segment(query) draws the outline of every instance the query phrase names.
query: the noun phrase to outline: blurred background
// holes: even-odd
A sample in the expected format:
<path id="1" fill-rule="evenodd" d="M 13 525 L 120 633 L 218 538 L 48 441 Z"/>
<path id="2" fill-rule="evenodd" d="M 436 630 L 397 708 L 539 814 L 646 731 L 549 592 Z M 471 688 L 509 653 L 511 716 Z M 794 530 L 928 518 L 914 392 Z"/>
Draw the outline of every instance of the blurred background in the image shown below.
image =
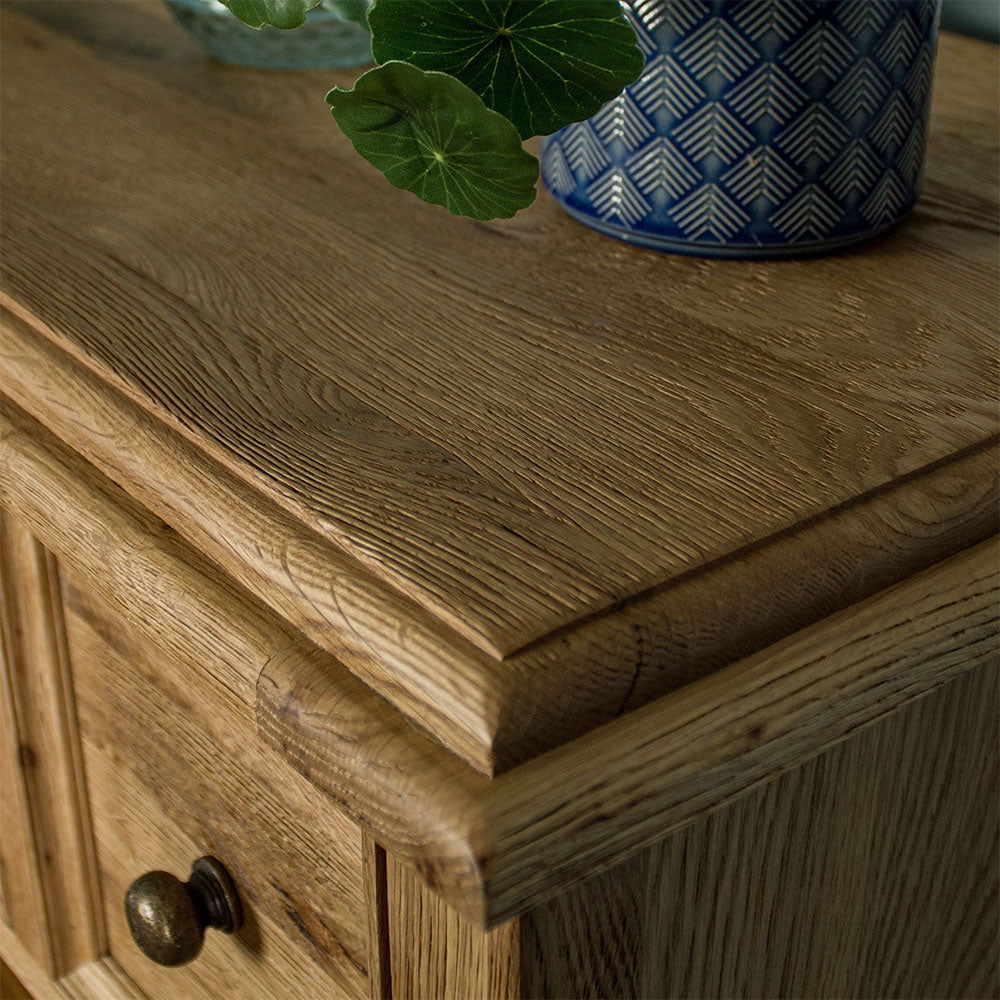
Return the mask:
<path id="1" fill-rule="evenodd" d="M 1000 41 L 1000 0 L 943 0 L 941 27 L 994 42 Z"/>

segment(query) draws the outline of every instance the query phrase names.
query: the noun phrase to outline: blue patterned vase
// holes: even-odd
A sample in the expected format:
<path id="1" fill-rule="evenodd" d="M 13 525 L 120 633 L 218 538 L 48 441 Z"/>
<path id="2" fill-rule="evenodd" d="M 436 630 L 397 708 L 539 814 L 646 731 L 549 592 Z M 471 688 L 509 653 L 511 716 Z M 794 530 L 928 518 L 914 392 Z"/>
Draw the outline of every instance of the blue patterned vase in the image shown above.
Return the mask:
<path id="1" fill-rule="evenodd" d="M 600 231 L 632 243 L 663 250 L 724 257 L 786 256 L 834 250 L 881 233 L 908 213 L 917 199 L 925 148 L 940 0 L 630 0 L 625 6 L 648 60 L 642 77 L 589 120 L 569 126 L 542 141 L 542 173 L 547 187 L 573 217 Z"/>

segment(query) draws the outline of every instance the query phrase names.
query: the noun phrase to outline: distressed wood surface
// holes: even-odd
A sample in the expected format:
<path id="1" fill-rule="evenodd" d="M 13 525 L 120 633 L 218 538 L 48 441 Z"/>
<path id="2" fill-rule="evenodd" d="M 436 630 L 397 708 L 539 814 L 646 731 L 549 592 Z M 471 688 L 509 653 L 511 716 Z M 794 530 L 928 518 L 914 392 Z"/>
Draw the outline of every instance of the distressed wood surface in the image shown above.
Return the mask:
<path id="1" fill-rule="evenodd" d="M 1000 940 L 997 935 L 1000 886 L 997 681 L 1000 676 L 995 658 L 787 775 L 651 849 L 637 864 L 646 866 L 645 940 L 637 995 L 683 998 L 865 997 L 982 998 L 1000 995 Z"/>
<path id="2" fill-rule="evenodd" d="M 52 972 L 53 962 L 48 940 L 48 929 L 31 814 L 29 792 L 20 760 L 19 747 L 19 726 L 15 711 L 9 664 L 12 660 L 6 626 L 0 630 L 4 666 L 0 674 L 0 740 L 0 805 L 4 819 L 3 836 L 0 840 L 0 884 L 3 906 L 1 925 L 5 928 L 14 928 L 29 943 L 36 962 Z"/>
<path id="3" fill-rule="evenodd" d="M 420 607 L 352 570 L 345 559 L 316 536 L 298 531 L 291 519 L 55 349 L 10 312 L 2 315 L 5 387 L 64 439 L 74 441 L 94 462 L 244 585 L 478 770 L 495 774 L 796 630 L 996 531 L 998 447 L 991 443 L 897 485 L 859 506 L 833 513 L 761 549 L 731 559 L 501 661 L 492 660 L 461 637 L 446 632 Z M 800 567 L 797 578 L 786 575 L 788 565 Z M 20 433 L 39 436 L 32 423 Z"/>
<path id="4" fill-rule="evenodd" d="M 488 922 L 495 922 L 552 893 L 552 888 L 592 873 L 625 855 L 783 773 L 962 672 L 984 663 L 1000 669 L 1000 558 L 996 538 L 956 556 L 737 663 L 500 777 L 491 785 L 489 829 L 494 860 L 487 873 Z M 572 802 L 563 797 L 566 788 L 574 789 Z M 565 804 L 553 813 L 553 797 Z"/>
<path id="5" fill-rule="evenodd" d="M 473 997 L 494 1000 L 516 1000 L 523 996 L 520 972 L 520 930 L 517 920 L 484 932 L 460 912 L 449 906 L 410 870 L 390 855 L 387 859 L 387 901 L 392 998 L 418 1000 L 468 1000 Z"/>
<path id="6" fill-rule="evenodd" d="M 367 993 L 367 947 L 359 832 L 253 736 L 253 723 L 244 703 L 206 677 L 169 658 L 132 631 L 83 579 L 70 571 L 63 575 L 68 640 L 75 678 L 111 954 L 143 991 L 159 1000 L 189 1000 L 239 996 L 273 1000 L 293 996 L 361 997 Z M 219 858 L 233 876 L 244 907 L 244 926 L 234 937 L 208 931 L 201 955 L 181 969 L 163 969 L 140 953 L 126 926 L 123 902 L 127 886 L 144 871 L 165 870 L 186 879 L 192 860 L 206 853 Z"/>
<path id="7" fill-rule="evenodd" d="M 69 611 L 69 648 L 87 741 L 87 770 L 101 856 L 104 902 L 113 947 L 153 996 L 224 995 L 247 975 L 261 996 L 281 996 L 286 981 L 307 992 L 320 983 L 334 994 L 352 998 L 366 992 L 367 949 L 359 831 L 320 793 L 256 740 L 253 684 L 268 655 L 294 640 L 283 624 L 238 591 L 177 538 L 105 480 L 103 493 L 94 472 L 36 426 L 16 437 L 9 408 L 0 422 L 7 468 L 3 497 L 75 566 L 55 595 Z M 125 930 L 121 902 L 126 885 L 144 870 L 175 861 L 182 875 L 199 852 L 224 854 L 255 914 L 233 961 L 223 949 L 207 968 L 167 979 L 134 949 Z M 60 931 L 87 913 L 80 900 L 63 893 L 53 903 Z M 49 805 L 69 820 L 71 798 L 57 795 Z M 21 922 L 17 932 L 28 942 L 46 942 Z M 55 853 L 49 847 L 49 863 L 72 861 L 72 852 Z M 18 454 L 17 441 L 32 451 L 33 463 Z M 26 890 L 39 881 L 34 871 L 27 872 Z M 4 544 L 5 563 L 13 559 L 12 546 Z M 5 609 L 21 607 L 5 593 Z M 21 573 L 21 587 L 37 582 Z"/>
<path id="8" fill-rule="evenodd" d="M 997 624 L 1000 577 L 996 541 L 984 543 L 756 654 L 488 782 L 411 733 L 374 720 L 350 697 L 350 688 L 314 658 L 289 651 L 270 662 L 261 677 L 259 716 L 263 735 L 316 784 L 330 792 L 400 860 L 408 861 L 442 897 L 480 926 L 495 926 L 800 764 L 886 714 L 978 664 L 1000 665 Z"/>
<path id="9" fill-rule="evenodd" d="M 997 555 L 994 543 L 984 543 L 756 654 L 490 781 L 450 754 L 319 649 L 303 639 L 294 640 L 247 595 L 241 596 L 174 535 L 155 530 L 155 521 L 26 418 L 15 423 L 11 409 L 4 441 L 13 476 L 5 498 L 65 560 L 98 580 L 118 613 L 197 675 L 207 662 L 190 621 L 217 639 L 224 658 L 231 622 L 243 622 L 242 649 L 257 661 L 256 721 L 261 735 L 314 785 L 332 795 L 350 817 L 478 926 L 492 925 L 523 911 L 783 771 L 794 767 L 877 718 L 977 663 L 997 656 Z M 102 538 L 131 555 L 127 589 L 107 569 Z M 56 514 L 60 496 L 71 503 L 72 518 Z M 154 598 L 157 592 L 169 594 L 170 616 Z"/>
<path id="10" fill-rule="evenodd" d="M 1000 991 L 1000 945 L 996 933 L 1000 890 L 998 750 L 998 677 L 996 666 L 984 664 L 799 767 L 662 840 L 599 876 L 590 878 L 485 936 L 456 913 L 441 907 L 411 873 L 389 858 L 394 890 L 389 897 L 395 995 L 416 998 L 467 997 L 675 998 L 679 1000 L 908 997 L 949 1000 L 995 997 Z M 485 988 L 482 970 L 489 970 L 494 986 Z"/>
<path id="11" fill-rule="evenodd" d="M 2 627 L 2 720 L 3 834 L 0 850 L 4 890 L 4 917 L 49 976 L 60 976 L 103 955 L 106 945 L 89 812 L 56 561 L 19 519 L 0 509 L 0 623 Z"/>
<path id="12" fill-rule="evenodd" d="M 142 993 L 114 959 L 109 956 L 80 967 L 62 978 L 58 983 L 64 994 L 71 1000 L 146 1000 L 146 994 Z"/>
<path id="13" fill-rule="evenodd" d="M 4 291 L 21 319 L 75 357 L 245 490 L 244 518 L 263 496 L 296 541 L 336 553 L 350 592 L 376 579 L 378 601 L 410 611 L 401 631 L 333 609 L 329 583 L 278 565 L 267 586 L 296 611 L 348 665 L 481 771 L 497 773 L 668 688 L 676 648 L 663 626 L 666 595 L 703 573 L 757 554 L 837 514 L 820 550 L 857 552 L 857 562 L 827 573 L 822 560 L 773 558 L 757 588 L 717 585 L 721 602 L 684 627 L 697 636 L 719 620 L 740 622 L 674 671 L 689 680 L 859 597 L 842 579 L 861 580 L 872 561 L 896 580 L 942 557 L 936 533 L 926 548 L 893 519 L 868 535 L 867 502 L 895 483 L 979 445 L 996 432 L 995 381 L 997 122 L 976 84 L 997 71 L 994 48 L 946 37 L 942 44 L 925 198 L 909 223 L 865 250 L 820 260 L 753 264 L 666 257 L 615 244 L 574 225 L 548 198 L 512 221 L 485 226 L 452 218 L 380 184 L 331 126 L 319 100 L 330 74 L 301 74 L 283 87 L 270 75 L 215 66 L 148 4 L 4 4 Z M 180 504 L 150 456 L 132 468 L 124 425 L 104 461 L 164 507 Z M 917 524 L 947 523 L 974 542 L 992 486 L 979 475 L 969 497 Z M 50 425 L 66 418 L 29 378 L 8 390 Z M 413 619 L 419 636 L 441 636 L 421 668 L 404 640 Z M 802 601 L 777 615 L 765 595 L 788 592 Z M 89 430 L 63 435 L 86 451 Z M 309 593 L 328 594 L 316 610 Z"/>
<path id="14" fill-rule="evenodd" d="M 240 704 L 247 738 L 251 738 L 255 711 L 266 727 L 269 716 L 266 706 L 277 703 L 276 723 L 283 728 L 289 715 L 317 723 L 337 737 L 324 741 L 338 753 L 336 767 L 346 794 L 338 796 L 350 816 L 383 839 L 408 842 L 417 858 L 435 859 L 457 892 L 477 892 L 476 860 L 463 825 L 474 797 L 488 785 L 487 779 L 447 752 L 326 654 L 299 636 L 224 577 L 200 555 L 23 413 L 10 405 L 0 417 L 0 435 L 8 476 L 0 478 L 0 502 L 12 509 L 79 576 L 99 582 L 103 600 L 133 633 L 169 657 L 200 686 L 210 684 Z M 284 756 L 281 730 L 275 732 L 274 748 Z M 301 700 L 306 699 L 308 711 L 297 717 Z M 295 678 L 295 686 L 283 687 L 285 675 Z"/>

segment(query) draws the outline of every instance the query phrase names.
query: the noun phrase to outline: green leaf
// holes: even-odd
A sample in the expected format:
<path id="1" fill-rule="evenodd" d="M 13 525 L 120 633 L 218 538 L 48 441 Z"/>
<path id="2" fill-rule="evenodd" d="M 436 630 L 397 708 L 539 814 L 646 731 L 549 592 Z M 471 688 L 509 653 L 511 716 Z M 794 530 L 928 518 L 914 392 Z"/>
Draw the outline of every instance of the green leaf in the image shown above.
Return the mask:
<path id="1" fill-rule="evenodd" d="M 372 0 L 321 0 L 321 6 L 340 15 L 343 19 L 355 22 L 367 28 L 367 16 Z"/>
<path id="2" fill-rule="evenodd" d="M 550 134 L 568 123 L 588 117 L 638 77 L 645 60 L 636 43 L 636 34 L 621 12 L 618 0 L 377 0 L 369 13 L 375 61 L 404 60 L 425 69 L 452 74 L 477 92 L 488 106 L 513 121 L 522 137 Z"/>
<path id="3" fill-rule="evenodd" d="M 510 217 L 533 202 L 539 170 L 538 161 L 522 149 L 519 134 L 509 121 L 486 106 L 478 95 L 454 77 L 394 61 L 368 71 L 359 78 L 351 92 L 336 88 L 326 96 L 334 117 L 358 152 L 381 171 L 394 186 L 413 192 L 427 202 L 444 206 L 450 212 L 482 220 Z"/>
<path id="4" fill-rule="evenodd" d="M 288 29 L 299 27 L 304 23 L 308 11 L 318 5 L 321 0 L 221 0 L 242 21 L 252 27 L 259 28 L 265 25 Z"/>

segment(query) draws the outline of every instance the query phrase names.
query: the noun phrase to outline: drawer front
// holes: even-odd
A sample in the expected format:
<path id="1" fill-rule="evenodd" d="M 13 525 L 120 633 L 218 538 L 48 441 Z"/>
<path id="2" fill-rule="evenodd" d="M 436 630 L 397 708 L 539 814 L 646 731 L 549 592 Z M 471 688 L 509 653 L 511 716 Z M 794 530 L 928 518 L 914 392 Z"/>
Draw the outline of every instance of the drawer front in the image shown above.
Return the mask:
<path id="1" fill-rule="evenodd" d="M 359 830 L 256 738 L 252 707 L 196 663 L 161 652 L 126 624 L 89 583 L 62 566 L 61 576 L 67 643 L 73 679 L 103 905 L 111 954 L 140 988 L 157 1000 L 347 997 L 367 996 L 367 944 Z M 201 953 L 190 964 L 175 968 L 159 967 L 140 953 L 127 930 L 123 902 L 127 886 L 142 873 L 159 869 L 187 879 L 193 859 L 210 854 L 222 862 L 234 880 L 243 905 L 244 925 L 233 937 L 209 929 Z"/>

